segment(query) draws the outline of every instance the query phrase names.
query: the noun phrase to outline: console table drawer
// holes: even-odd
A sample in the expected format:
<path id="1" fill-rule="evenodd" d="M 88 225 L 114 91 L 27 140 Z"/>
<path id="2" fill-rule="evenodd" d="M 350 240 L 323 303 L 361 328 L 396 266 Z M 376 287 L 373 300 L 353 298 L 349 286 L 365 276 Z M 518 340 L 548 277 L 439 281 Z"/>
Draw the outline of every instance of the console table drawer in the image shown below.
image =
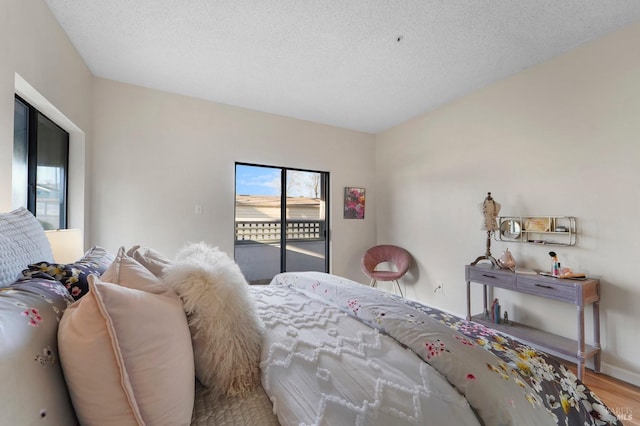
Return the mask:
<path id="1" fill-rule="evenodd" d="M 498 287 L 510 289 L 515 289 L 516 285 L 516 275 L 510 271 L 506 272 L 497 270 L 481 270 L 485 268 L 476 268 L 472 269 L 468 269 L 468 275 L 467 280 L 476 282 L 495 287 Z"/>
<path id="2" fill-rule="evenodd" d="M 547 298 L 576 303 L 576 293 L 575 286 L 570 284 L 555 282 L 548 280 L 542 281 L 538 278 L 530 278 L 519 276 L 517 280 L 517 289 L 518 291 Z"/>

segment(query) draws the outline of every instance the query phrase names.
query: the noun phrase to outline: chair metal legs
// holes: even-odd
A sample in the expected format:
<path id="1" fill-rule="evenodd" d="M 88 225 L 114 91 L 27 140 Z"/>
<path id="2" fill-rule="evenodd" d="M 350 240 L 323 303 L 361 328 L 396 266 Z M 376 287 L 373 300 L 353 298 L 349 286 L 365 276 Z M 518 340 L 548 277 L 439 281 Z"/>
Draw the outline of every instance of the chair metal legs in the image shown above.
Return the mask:
<path id="1" fill-rule="evenodd" d="M 398 280 L 392 280 L 393 285 L 394 284 L 393 288 L 394 290 L 394 294 L 398 294 L 396 292 L 396 287 L 399 293 L 400 293 L 401 297 L 404 297 L 400 286 Z M 377 288 L 377 280 L 373 279 L 370 282 L 369 286 L 372 287 Z"/>
<path id="2" fill-rule="evenodd" d="M 400 286 L 398 280 L 393 280 L 393 284 L 394 282 L 402 298 L 403 297 L 404 297 Z M 394 288 L 394 294 L 395 292 L 395 286 Z"/>

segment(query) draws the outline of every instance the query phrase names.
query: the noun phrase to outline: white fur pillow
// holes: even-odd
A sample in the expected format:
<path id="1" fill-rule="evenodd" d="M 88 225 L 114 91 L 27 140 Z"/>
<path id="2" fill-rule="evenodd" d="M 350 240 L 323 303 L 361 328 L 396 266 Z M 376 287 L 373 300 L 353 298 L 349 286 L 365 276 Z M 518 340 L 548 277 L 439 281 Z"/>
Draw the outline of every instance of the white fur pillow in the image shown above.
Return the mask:
<path id="1" fill-rule="evenodd" d="M 244 395 L 260 381 L 259 367 L 262 327 L 245 279 L 237 264 L 225 253 L 204 243 L 190 243 L 178 252 L 175 261 L 164 269 L 162 279 L 164 283 L 173 288 L 182 299 L 188 318 L 192 337 L 196 378 L 216 396 L 229 396 Z"/>

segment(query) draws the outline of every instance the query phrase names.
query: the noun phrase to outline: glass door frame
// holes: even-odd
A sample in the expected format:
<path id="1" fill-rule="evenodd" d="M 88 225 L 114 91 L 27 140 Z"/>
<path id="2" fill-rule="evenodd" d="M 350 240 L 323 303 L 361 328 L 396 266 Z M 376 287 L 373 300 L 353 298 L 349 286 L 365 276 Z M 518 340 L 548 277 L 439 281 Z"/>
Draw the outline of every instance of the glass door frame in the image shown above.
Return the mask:
<path id="1" fill-rule="evenodd" d="M 280 171 L 280 218 L 281 222 L 280 237 L 280 272 L 285 272 L 287 267 L 287 228 L 288 224 L 287 211 L 287 173 L 292 171 L 297 172 L 318 173 L 320 176 L 320 190 L 319 197 L 324 203 L 324 228 L 322 231 L 324 242 L 324 272 L 330 272 L 330 184 L 330 173 L 321 171 L 299 168 L 240 162 L 235 162 L 234 167 L 234 173 L 236 173 L 234 180 L 234 197 L 236 196 L 237 186 L 237 166 L 259 167 L 270 169 L 275 169 Z M 236 203 L 234 199 L 234 230 L 236 226 Z M 236 244 L 236 236 L 234 231 L 234 253 Z"/>

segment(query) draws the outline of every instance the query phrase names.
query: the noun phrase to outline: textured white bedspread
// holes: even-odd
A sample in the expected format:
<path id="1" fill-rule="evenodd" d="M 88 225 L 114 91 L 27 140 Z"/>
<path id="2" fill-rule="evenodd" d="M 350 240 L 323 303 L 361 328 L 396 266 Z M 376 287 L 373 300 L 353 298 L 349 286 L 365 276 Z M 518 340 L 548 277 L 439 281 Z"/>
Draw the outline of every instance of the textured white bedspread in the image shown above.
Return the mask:
<path id="1" fill-rule="evenodd" d="M 282 286 L 269 286 L 252 291 L 266 329 L 262 352 L 262 383 L 272 402 L 281 425 L 379 425 L 384 426 L 404 424 L 455 425 L 478 425 L 478 420 L 465 399 L 434 369 L 424 362 L 413 352 L 404 348 L 391 338 L 351 317 L 336 307 L 323 303 Z"/>

